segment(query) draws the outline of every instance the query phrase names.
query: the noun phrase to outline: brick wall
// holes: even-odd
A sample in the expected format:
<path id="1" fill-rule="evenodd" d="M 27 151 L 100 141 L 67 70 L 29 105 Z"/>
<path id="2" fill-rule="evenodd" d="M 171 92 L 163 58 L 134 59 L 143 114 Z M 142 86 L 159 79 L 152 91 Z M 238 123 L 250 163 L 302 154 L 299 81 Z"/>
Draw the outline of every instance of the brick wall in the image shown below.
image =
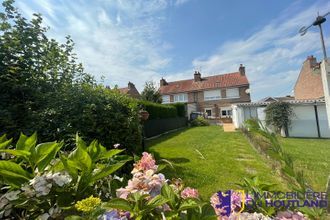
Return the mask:
<path id="1" fill-rule="evenodd" d="M 322 84 L 321 76 L 319 68 L 318 69 L 319 65 L 317 62 L 315 57 L 311 56 L 309 56 L 304 62 L 302 67 L 298 78 L 294 88 L 294 93 L 295 99 L 317 99 L 324 96 Z"/>

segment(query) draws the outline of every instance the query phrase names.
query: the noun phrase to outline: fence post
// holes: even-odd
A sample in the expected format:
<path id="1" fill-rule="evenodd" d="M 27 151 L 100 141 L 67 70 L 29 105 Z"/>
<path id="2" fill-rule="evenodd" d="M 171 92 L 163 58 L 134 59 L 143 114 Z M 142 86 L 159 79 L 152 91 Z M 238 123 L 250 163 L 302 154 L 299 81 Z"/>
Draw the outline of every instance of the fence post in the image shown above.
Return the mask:
<path id="1" fill-rule="evenodd" d="M 315 114 L 316 124 L 317 128 L 318 138 L 321 138 L 320 128 L 319 123 L 318 110 L 317 105 L 315 102 L 314 108 Z"/>

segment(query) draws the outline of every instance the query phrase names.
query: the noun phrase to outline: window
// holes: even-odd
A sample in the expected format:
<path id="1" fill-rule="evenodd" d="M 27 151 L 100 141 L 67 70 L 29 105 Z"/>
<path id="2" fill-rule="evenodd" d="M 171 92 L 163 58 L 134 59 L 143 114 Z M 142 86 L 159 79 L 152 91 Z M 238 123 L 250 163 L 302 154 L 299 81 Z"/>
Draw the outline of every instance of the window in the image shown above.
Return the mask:
<path id="1" fill-rule="evenodd" d="M 226 89 L 226 97 L 229 98 L 239 98 L 239 89 L 237 88 L 229 88 L 231 89 Z"/>
<path id="2" fill-rule="evenodd" d="M 187 102 L 188 100 L 188 95 L 185 93 L 180 93 L 182 94 L 178 94 L 174 95 L 174 102 Z"/>
<path id="3" fill-rule="evenodd" d="M 230 108 L 221 108 L 221 117 L 224 118 L 232 117 L 232 109 Z"/>
<path id="4" fill-rule="evenodd" d="M 210 108 L 205 108 L 205 112 L 207 115 L 207 117 L 211 117 L 212 115 L 212 109 Z"/>
<path id="5" fill-rule="evenodd" d="M 168 95 L 163 95 L 162 98 L 162 103 L 170 103 L 170 96 Z"/>
<path id="6" fill-rule="evenodd" d="M 204 91 L 204 100 L 217 100 L 221 99 L 221 91 L 219 90 L 210 90 L 208 91 Z"/>

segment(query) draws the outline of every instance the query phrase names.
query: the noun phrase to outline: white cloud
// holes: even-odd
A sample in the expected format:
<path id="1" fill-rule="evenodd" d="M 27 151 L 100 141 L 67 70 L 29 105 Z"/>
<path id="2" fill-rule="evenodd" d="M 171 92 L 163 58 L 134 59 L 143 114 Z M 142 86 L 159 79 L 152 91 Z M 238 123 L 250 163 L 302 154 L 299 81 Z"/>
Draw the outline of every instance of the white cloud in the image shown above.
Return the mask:
<path id="1" fill-rule="evenodd" d="M 33 0 L 35 5 L 33 8 L 22 1 L 17 3 L 19 7 L 25 14 L 30 16 L 33 11 L 41 11 L 45 20 L 45 24 L 51 27 L 49 35 L 63 42 L 66 35 L 70 35 L 75 43 L 75 49 L 80 60 L 84 65 L 86 71 L 92 73 L 99 80 L 103 74 L 105 77 L 105 84 L 113 86 L 117 84 L 120 86 L 127 86 L 128 81 L 135 83 L 140 90 L 145 81 L 152 79 L 158 81 L 160 77 L 158 73 L 164 67 L 169 64 L 170 59 L 163 55 L 166 51 L 169 44 L 158 39 L 161 34 L 160 26 L 164 20 L 162 13 L 168 6 L 167 0 L 143 0 L 125 1 L 121 0 L 113 1 L 98 0 L 92 3 L 86 0 L 74 1 L 57 1 L 50 5 L 51 0 L 39 1 Z"/>

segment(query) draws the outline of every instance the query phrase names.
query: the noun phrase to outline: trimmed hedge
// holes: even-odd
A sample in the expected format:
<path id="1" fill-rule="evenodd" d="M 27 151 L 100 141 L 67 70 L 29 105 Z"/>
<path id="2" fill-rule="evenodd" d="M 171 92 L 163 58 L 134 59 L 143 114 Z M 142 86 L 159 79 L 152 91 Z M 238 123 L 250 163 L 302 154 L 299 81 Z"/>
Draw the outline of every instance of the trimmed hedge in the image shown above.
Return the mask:
<path id="1" fill-rule="evenodd" d="M 173 105 L 175 108 L 176 106 L 177 112 L 178 117 L 186 117 L 186 107 L 184 103 L 176 103 L 172 104 L 169 105 Z"/>
<path id="2" fill-rule="evenodd" d="M 139 102 L 142 108 L 146 110 L 149 114 L 149 120 L 155 119 L 168 118 L 173 118 L 178 116 L 177 108 L 175 106 L 171 105 L 167 105 L 159 104 L 147 101 L 141 101 Z"/>
<path id="3" fill-rule="evenodd" d="M 156 119 L 170 118 L 181 117 L 186 117 L 186 109 L 185 104 L 181 103 L 167 104 L 160 104 L 152 102 L 146 101 L 139 101 L 140 106 L 149 113 L 149 120 Z"/>

